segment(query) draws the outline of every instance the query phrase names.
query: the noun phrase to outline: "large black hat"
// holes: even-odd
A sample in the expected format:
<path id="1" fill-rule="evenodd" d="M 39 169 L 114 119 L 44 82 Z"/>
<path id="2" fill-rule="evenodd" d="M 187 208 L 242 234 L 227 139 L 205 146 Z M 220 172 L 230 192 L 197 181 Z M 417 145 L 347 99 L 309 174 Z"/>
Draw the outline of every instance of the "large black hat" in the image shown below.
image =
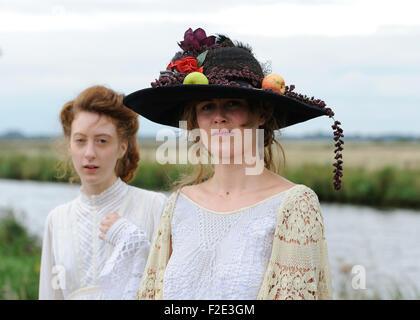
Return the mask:
<path id="1" fill-rule="evenodd" d="M 293 85 L 275 87 L 268 85 L 268 78 L 272 77 L 255 58 L 250 47 L 241 43 L 233 43 L 228 37 L 221 35 L 208 37 L 204 31 L 200 28 L 194 31 L 188 29 L 179 45 L 182 50 L 175 55 L 165 71 L 161 71 L 158 79 L 151 83 L 151 87 L 134 92 L 124 98 L 124 105 L 151 121 L 166 125 L 177 127 L 182 117 L 185 106 L 192 101 L 208 100 L 215 98 L 239 98 L 256 100 L 273 107 L 273 116 L 277 119 L 278 129 L 283 128 L 321 116 L 328 116 L 333 119 L 334 113 L 322 100 L 296 93 Z M 342 168 L 342 143 L 343 131 L 339 126 L 341 122 L 335 121 L 333 127 L 336 150 L 335 177 L 334 187 L 338 190 L 341 186 Z M 205 84 L 196 84 L 189 80 L 194 73 L 196 77 L 198 73 L 202 73 L 197 78 Z M 278 79 L 283 79 L 277 75 L 274 75 Z"/>

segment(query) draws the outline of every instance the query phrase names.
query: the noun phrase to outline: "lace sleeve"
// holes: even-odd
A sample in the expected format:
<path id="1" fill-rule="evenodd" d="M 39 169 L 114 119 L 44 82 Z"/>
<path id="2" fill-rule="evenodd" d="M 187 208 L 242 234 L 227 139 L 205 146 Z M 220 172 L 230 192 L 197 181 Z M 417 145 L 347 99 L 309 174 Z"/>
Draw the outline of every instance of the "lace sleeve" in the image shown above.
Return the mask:
<path id="1" fill-rule="evenodd" d="M 309 188 L 303 185 L 290 192 L 279 210 L 277 227 L 274 235 L 273 250 L 265 276 L 264 283 L 260 290 L 259 299 L 307 299 L 311 300 L 324 299 L 331 299 L 331 281 L 326 242 L 324 234 L 323 220 L 317 195 Z"/>
<path id="2" fill-rule="evenodd" d="M 149 251 L 150 243 L 145 233 L 134 224 L 124 218 L 119 218 L 113 225 L 107 233 L 105 241 L 115 246 L 111 255 L 106 262 L 98 278 L 98 282 L 102 289 L 106 299 L 117 300 L 129 300 L 134 299 L 141 280 Z"/>
<path id="3" fill-rule="evenodd" d="M 172 214 L 179 194 L 179 190 L 172 193 L 167 201 L 161 217 L 159 227 L 155 235 L 155 237 L 151 246 L 150 252 L 144 274 L 136 295 L 136 300 L 159 300 L 163 298 L 163 283 L 165 270 L 169 259 L 171 227 Z"/>

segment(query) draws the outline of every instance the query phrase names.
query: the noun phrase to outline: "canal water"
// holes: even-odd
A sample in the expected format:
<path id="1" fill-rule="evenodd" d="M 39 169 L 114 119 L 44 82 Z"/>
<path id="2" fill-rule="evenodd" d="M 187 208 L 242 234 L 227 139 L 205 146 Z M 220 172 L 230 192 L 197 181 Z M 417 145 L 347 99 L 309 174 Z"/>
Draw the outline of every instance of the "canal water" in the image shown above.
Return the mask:
<path id="1" fill-rule="evenodd" d="M 322 212 L 324 219 L 329 258 L 333 280 L 334 299 L 356 299 L 369 298 L 392 299 L 402 298 L 409 299 L 420 299 L 420 227 L 420 211 L 397 209 L 386 211 L 364 206 L 344 205 L 321 203 Z M 57 206 L 73 199 L 79 195 L 80 186 L 71 184 L 8 180 L 0 179 L 0 211 L 4 213 L 12 210 L 19 221 L 23 223 L 31 233 L 42 239 L 45 219 L 50 210 Z"/>

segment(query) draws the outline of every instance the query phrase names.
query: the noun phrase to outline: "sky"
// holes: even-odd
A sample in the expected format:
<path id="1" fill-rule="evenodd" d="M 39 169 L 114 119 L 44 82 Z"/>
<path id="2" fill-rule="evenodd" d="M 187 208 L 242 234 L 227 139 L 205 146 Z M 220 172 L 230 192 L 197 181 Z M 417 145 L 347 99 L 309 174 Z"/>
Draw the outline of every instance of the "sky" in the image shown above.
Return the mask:
<path id="1" fill-rule="evenodd" d="M 297 92 L 322 99 L 335 113 L 335 119 L 341 121 L 345 134 L 375 135 L 388 134 L 420 135 L 420 20 L 418 16 L 420 6 L 418 1 L 337 0 L 231 1 L 101 1 L 93 0 L 51 1 L 32 1 L 0 0 L 0 134 L 16 129 L 27 135 L 56 135 L 61 133 L 58 117 L 61 107 L 88 86 L 100 84 L 125 94 L 148 87 L 166 67 L 172 57 L 179 49 L 177 42 L 183 40 L 184 32 L 189 28 L 203 28 L 209 35 L 224 34 L 235 40 L 248 43 L 259 61 L 271 64 L 271 70 L 284 78 L 287 85 L 294 84 Z M 321 117 L 282 130 L 284 134 L 297 135 L 318 132 L 331 133 L 332 118 Z M 155 135 L 162 126 L 140 117 L 140 134 Z"/>

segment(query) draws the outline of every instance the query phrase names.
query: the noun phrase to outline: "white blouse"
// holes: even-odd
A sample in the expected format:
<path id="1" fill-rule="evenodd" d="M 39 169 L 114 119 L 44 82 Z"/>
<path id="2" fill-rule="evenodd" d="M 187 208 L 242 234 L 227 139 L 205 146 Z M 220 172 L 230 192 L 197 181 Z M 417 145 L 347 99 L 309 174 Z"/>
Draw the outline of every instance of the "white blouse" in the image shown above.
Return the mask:
<path id="1" fill-rule="evenodd" d="M 98 195 L 88 196 L 81 192 L 75 200 L 57 207 L 50 212 L 46 220 L 43 241 L 40 276 L 39 299 L 133 299 L 138 288 L 154 234 L 159 224 L 160 217 L 167 197 L 160 193 L 145 190 L 131 186 L 118 179 L 113 185 Z M 104 240 L 99 239 L 101 222 L 108 214 L 117 212 L 122 218 L 118 219 L 108 231 Z"/>
<path id="2" fill-rule="evenodd" d="M 231 212 L 223 213 L 213 211 L 203 208 L 181 193 L 176 201 L 171 224 L 173 250 L 165 271 L 163 286 L 163 299 L 256 299 L 271 254 L 277 214 L 285 193 L 276 195 L 245 208 Z"/>

